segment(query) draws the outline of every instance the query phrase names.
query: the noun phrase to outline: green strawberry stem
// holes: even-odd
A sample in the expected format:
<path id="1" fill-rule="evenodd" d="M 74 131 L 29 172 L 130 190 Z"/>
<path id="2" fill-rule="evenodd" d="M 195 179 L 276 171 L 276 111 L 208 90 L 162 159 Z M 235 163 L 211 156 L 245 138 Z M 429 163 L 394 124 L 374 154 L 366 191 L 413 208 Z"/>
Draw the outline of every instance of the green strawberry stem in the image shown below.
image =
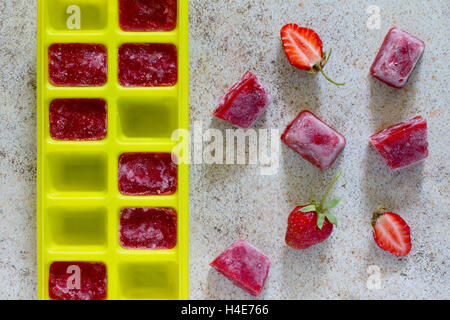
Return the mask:
<path id="1" fill-rule="evenodd" d="M 328 81 L 336 85 L 345 85 L 345 82 L 341 83 L 336 82 L 331 79 L 324 73 L 323 69 L 328 62 L 330 58 L 332 53 L 332 49 L 331 48 L 328 54 L 325 51 L 323 54 L 323 62 L 318 63 L 316 67 Z"/>
<path id="2" fill-rule="evenodd" d="M 323 210 L 323 206 L 326 199 L 326 198 L 331 190 L 333 186 L 339 177 L 341 175 L 342 171 L 339 171 L 338 173 L 332 181 L 328 187 L 326 191 L 319 204 L 318 209 L 321 213 Z"/>

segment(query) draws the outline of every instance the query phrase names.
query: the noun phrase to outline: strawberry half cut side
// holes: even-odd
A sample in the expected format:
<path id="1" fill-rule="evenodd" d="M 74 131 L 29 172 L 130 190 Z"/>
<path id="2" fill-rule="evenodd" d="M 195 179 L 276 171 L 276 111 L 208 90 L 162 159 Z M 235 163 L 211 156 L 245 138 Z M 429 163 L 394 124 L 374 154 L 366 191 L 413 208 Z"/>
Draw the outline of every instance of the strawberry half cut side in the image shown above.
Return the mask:
<path id="1" fill-rule="evenodd" d="M 327 80 L 336 85 L 343 85 L 346 83 L 339 83 L 332 80 L 324 73 L 323 69 L 329 60 L 331 55 L 331 51 L 327 54 L 323 52 L 323 47 L 321 39 L 314 30 L 308 28 L 300 27 L 297 25 L 292 23 L 284 26 L 281 30 L 281 37 L 285 53 L 291 65 L 304 70 L 309 70 L 310 73 L 314 74 L 320 71 Z"/>
<path id="2" fill-rule="evenodd" d="M 398 214 L 390 212 L 382 212 L 386 208 L 381 208 L 376 212 L 374 214 L 372 220 L 373 233 L 376 244 L 382 249 L 400 257 L 405 256 L 411 251 L 412 244 L 411 246 L 410 228 L 408 225 Z"/>

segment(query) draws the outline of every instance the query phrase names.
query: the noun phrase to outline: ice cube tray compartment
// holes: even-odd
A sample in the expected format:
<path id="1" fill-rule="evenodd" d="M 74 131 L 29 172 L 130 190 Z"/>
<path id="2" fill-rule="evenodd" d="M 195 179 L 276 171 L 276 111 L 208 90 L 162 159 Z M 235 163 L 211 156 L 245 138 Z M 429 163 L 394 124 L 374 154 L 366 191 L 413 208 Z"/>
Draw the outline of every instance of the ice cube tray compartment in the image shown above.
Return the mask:
<path id="1" fill-rule="evenodd" d="M 38 53 L 37 61 L 38 87 L 37 124 L 38 166 L 37 179 L 38 299 L 49 299 L 49 277 L 50 267 L 53 262 L 85 262 L 102 263 L 106 266 L 107 288 L 106 299 L 188 299 L 188 164 L 179 163 L 177 170 L 178 185 L 175 193 L 166 195 L 133 196 L 120 194 L 118 184 L 119 157 L 125 153 L 170 153 L 179 142 L 171 141 L 172 132 L 177 129 L 188 129 L 188 0 L 177 0 L 177 21 L 175 29 L 167 31 L 123 31 L 119 24 L 119 0 L 38 0 Z M 161 87 L 125 87 L 119 83 L 119 47 L 129 43 L 146 43 L 171 44 L 176 47 L 178 72 L 175 85 Z M 51 83 L 49 73 L 49 49 L 51 45 L 63 43 L 99 44 L 106 48 L 107 72 L 106 83 L 96 86 L 59 86 Z M 177 214 L 177 239 L 175 247 L 168 249 L 129 249 L 121 247 L 119 239 L 120 210 L 127 207 L 141 207 L 172 208 Z M 77 141 L 54 139 L 50 133 L 50 104 L 57 99 L 103 99 L 106 103 L 107 121 L 106 136 L 99 140 Z M 69 29 L 67 23 L 69 6 L 77 6 L 81 13 L 81 29 Z M 185 151 L 189 141 L 183 141 Z"/>

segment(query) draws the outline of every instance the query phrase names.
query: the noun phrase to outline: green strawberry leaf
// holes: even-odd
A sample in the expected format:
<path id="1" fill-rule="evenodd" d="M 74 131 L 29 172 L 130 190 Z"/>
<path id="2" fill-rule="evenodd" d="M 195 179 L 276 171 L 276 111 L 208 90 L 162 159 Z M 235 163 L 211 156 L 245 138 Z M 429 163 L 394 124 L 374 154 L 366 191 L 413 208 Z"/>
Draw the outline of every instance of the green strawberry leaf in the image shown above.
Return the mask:
<path id="1" fill-rule="evenodd" d="M 299 211 L 301 212 L 308 213 L 306 212 L 316 211 L 316 206 L 314 205 L 310 205 L 306 206 L 300 209 Z"/>
<path id="2" fill-rule="evenodd" d="M 333 208 L 337 206 L 341 199 L 339 198 L 334 198 L 328 202 L 324 205 L 324 209 L 326 210 L 327 209 Z"/>
<path id="3" fill-rule="evenodd" d="M 323 225 L 324 223 L 325 215 L 323 214 L 318 214 L 317 217 L 317 225 L 320 230 L 322 230 Z"/>
<path id="4" fill-rule="evenodd" d="M 324 214 L 329 221 L 331 223 L 335 225 L 337 225 L 337 218 L 335 216 L 328 212 L 324 213 Z"/>

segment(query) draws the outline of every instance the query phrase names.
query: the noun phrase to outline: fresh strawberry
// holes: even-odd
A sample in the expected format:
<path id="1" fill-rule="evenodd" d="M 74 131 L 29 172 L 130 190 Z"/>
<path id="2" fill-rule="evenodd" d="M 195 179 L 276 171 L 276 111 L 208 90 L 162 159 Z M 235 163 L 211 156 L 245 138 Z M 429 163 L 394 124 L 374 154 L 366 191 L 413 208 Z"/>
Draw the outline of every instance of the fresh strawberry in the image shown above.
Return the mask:
<path id="1" fill-rule="evenodd" d="M 328 210 L 338 205 L 340 198 L 334 198 L 325 204 L 326 198 L 332 187 L 341 173 L 340 171 L 337 176 L 332 181 L 320 202 L 316 201 L 313 195 L 311 202 L 306 205 L 297 206 L 290 214 L 288 220 L 288 225 L 285 238 L 286 245 L 296 249 L 305 249 L 313 245 L 320 243 L 329 237 L 333 230 L 333 224 L 337 224 L 337 219 Z"/>
<path id="2" fill-rule="evenodd" d="M 398 214 L 390 212 L 382 212 L 387 208 L 381 208 L 373 214 L 372 222 L 374 240 L 380 248 L 397 256 L 406 256 L 411 250 L 410 228 L 408 225 Z"/>
<path id="3" fill-rule="evenodd" d="M 323 70 L 331 55 L 331 49 L 328 55 L 323 51 L 322 41 L 314 30 L 306 28 L 300 27 L 297 25 L 292 23 L 284 26 L 281 30 L 281 37 L 283 44 L 284 50 L 289 61 L 292 65 L 300 69 L 307 70 L 311 73 L 314 74 L 320 71 L 327 80 L 337 85 L 343 85 L 346 83 L 338 83 L 332 80 L 325 74 Z"/>

